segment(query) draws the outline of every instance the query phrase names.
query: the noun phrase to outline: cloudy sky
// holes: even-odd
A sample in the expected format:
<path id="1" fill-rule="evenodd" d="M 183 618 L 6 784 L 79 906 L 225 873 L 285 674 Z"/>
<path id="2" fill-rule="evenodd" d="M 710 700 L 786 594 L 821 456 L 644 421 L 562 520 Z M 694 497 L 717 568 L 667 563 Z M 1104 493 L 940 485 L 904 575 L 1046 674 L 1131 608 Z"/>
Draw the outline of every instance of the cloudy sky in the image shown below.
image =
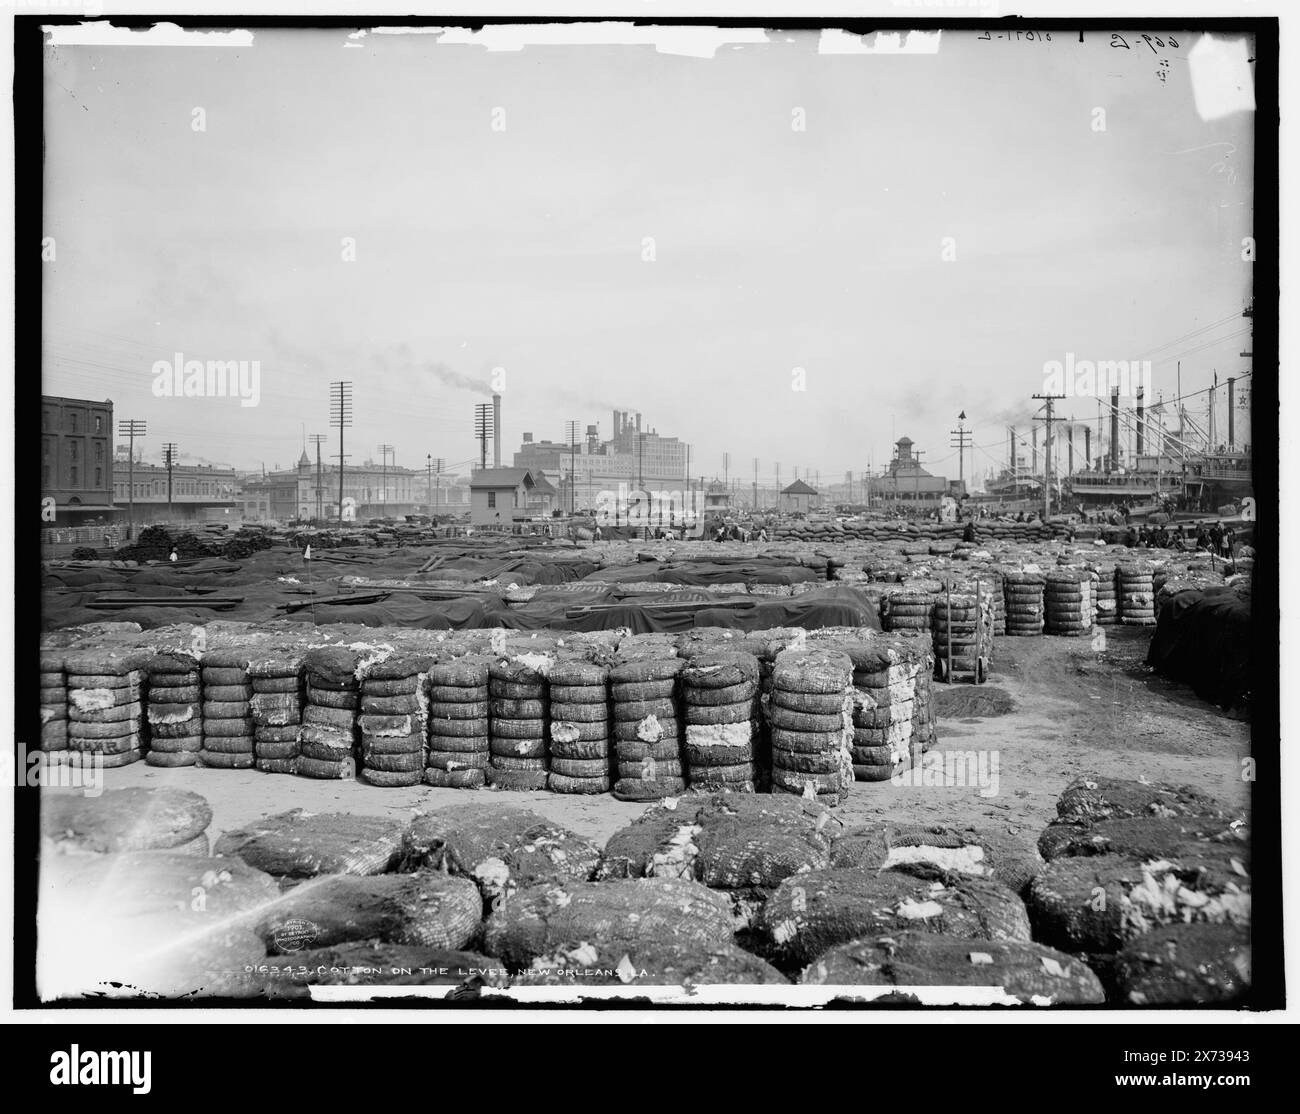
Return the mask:
<path id="1" fill-rule="evenodd" d="M 1240 240 L 1251 233 L 1252 112 L 1203 121 L 1194 100 L 1187 56 L 1194 42 L 1112 49 L 1105 34 L 1021 43 L 947 33 L 933 55 L 820 54 L 815 33 L 720 48 L 711 60 L 639 46 L 550 46 L 497 52 L 415 36 L 259 30 L 247 47 L 49 46 L 47 54 L 45 235 L 58 249 L 45 271 L 44 392 L 114 400 L 118 416 L 148 419 L 147 459 L 168 439 L 187 457 L 248 467 L 291 464 L 306 432 L 328 432 L 328 382 L 354 381 L 353 462 L 394 443 L 398 463 L 422 468 L 428 452 L 456 465 L 476 457 L 471 411 L 494 367 L 506 369 L 503 453 L 508 460 L 524 431 L 559 439 L 569 417 L 609 432 L 613 406 L 642 411 L 648 424 L 693 444 L 693 475 L 721 473 L 724 450 L 747 480 L 758 456 L 761 478 L 820 472 L 824 481 L 885 463 L 894 437 L 910 435 L 935 471 L 957 474 L 948 433 L 963 408 L 973 424 L 977 474 L 1005 461 L 1007 421 L 1027 423 L 1047 360 L 1155 358 L 1155 387 L 1172 397 L 1181 356 L 1184 393 L 1248 368 L 1241 310 L 1251 292 Z M 187 359 L 260 360 L 261 400 L 154 398 L 152 365 L 179 352 Z M 1096 402 L 1079 401 L 1057 411 L 1096 423 Z M 793 369 L 804 368 L 806 391 L 791 390 Z"/>

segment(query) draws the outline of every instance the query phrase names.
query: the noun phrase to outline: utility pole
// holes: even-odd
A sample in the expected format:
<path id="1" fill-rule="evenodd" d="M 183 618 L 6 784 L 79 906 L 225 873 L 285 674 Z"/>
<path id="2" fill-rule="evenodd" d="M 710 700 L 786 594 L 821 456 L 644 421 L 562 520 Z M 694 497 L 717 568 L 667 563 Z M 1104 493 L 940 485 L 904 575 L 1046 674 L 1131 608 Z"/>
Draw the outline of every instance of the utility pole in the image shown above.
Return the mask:
<path id="1" fill-rule="evenodd" d="M 486 470 L 486 453 L 488 440 L 491 435 L 492 425 L 491 404 L 475 404 L 474 411 L 474 428 L 475 436 L 480 440 L 480 470 Z"/>
<path id="2" fill-rule="evenodd" d="M 129 452 L 128 464 L 129 489 L 128 506 L 128 526 L 126 536 L 129 541 L 134 538 L 134 482 L 133 477 L 134 455 L 134 440 L 136 436 L 144 436 L 147 431 L 147 424 L 146 420 L 128 419 L 121 419 L 119 423 L 119 435 L 126 434 L 128 438 Z"/>
<path id="3" fill-rule="evenodd" d="M 970 446 L 971 432 L 965 429 L 964 424 L 966 417 L 964 410 L 959 414 L 959 424 L 958 429 L 950 431 L 951 435 L 957 440 L 950 440 L 950 447 L 958 448 L 959 462 L 959 486 L 964 493 L 964 457 L 966 449 Z"/>
<path id="4" fill-rule="evenodd" d="M 344 429 L 352 425 L 352 381 L 336 381 L 331 383 L 330 425 L 339 429 L 339 488 L 338 517 L 339 527 L 343 525 L 344 481 L 344 474 L 346 455 L 344 451 Z"/>
<path id="5" fill-rule="evenodd" d="M 753 483 L 753 511 L 756 513 L 758 509 L 758 480 L 759 458 L 755 457 L 753 460 L 754 478 Z"/>
<path id="6" fill-rule="evenodd" d="M 915 463 L 913 471 L 914 479 L 914 502 L 919 505 L 920 501 L 919 496 L 919 481 L 921 469 L 920 462 L 920 457 L 925 454 L 925 450 L 919 450 L 913 449 L 912 453 Z"/>
<path id="7" fill-rule="evenodd" d="M 390 444 L 382 444 L 377 447 L 377 451 L 381 451 L 381 467 L 383 499 L 385 515 L 387 511 L 387 483 L 386 476 L 388 455 L 394 454 L 394 465 L 395 461 L 394 447 Z"/>
<path id="8" fill-rule="evenodd" d="M 436 512 L 436 508 L 440 500 L 440 478 L 442 473 L 446 470 L 445 458 L 437 457 L 431 459 L 432 480 L 434 485 L 433 489 L 433 506 L 431 510 L 431 514 Z"/>
<path id="9" fill-rule="evenodd" d="M 724 475 L 724 487 L 729 493 L 730 489 L 729 475 L 730 453 L 724 451 L 723 455 Z"/>
<path id="10" fill-rule="evenodd" d="M 579 433 L 579 423 L 577 419 L 565 421 L 565 434 L 569 449 L 570 463 L 569 478 L 570 500 L 570 514 L 571 518 L 576 512 L 576 469 L 575 457 Z"/>
<path id="11" fill-rule="evenodd" d="M 167 471 L 167 487 L 168 521 L 170 522 L 173 516 L 173 468 L 178 445 L 175 443 L 169 442 L 163 444 L 164 461 Z"/>
<path id="12" fill-rule="evenodd" d="M 1044 522 L 1051 516 L 1051 474 L 1052 470 L 1053 422 L 1061 419 L 1056 419 L 1053 413 L 1054 401 L 1068 397 L 1062 394 L 1052 395 L 1032 395 L 1035 400 L 1042 400 L 1046 403 L 1045 432 L 1044 493 Z"/>
<path id="13" fill-rule="evenodd" d="M 323 515 L 322 498 L 323 494 L 322 479 L 321 444 L 326 440 L 326 436 L 321 434 L 312 434 L 309 439 L 315 445 L 316 453 L 316 472 L 314 525 L 319 525 Z"/>

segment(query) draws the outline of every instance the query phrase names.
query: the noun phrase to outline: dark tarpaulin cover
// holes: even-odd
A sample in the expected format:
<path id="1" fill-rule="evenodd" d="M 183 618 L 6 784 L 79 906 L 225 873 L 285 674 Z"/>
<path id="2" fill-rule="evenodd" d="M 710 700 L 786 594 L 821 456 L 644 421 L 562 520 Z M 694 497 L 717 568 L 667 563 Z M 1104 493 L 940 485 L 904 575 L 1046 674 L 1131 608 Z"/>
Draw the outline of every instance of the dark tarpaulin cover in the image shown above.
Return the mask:
<path id="1" fill-rule="evenodd" d="M 1188 590 L 1173 596 L 1161 610 L 1147 656 L 1147 664 L 1168 678 L 1188 683 L 1200 697 L 1227 708 L 1244 703 L 1250 692 L 1253 663 L 1253 628 L 1250 598 L 1228 586 L 1201 590 Z"/>
<path id="2" fill-rule="evenodd" d="M 635 633 L 680 632 L 699 626 L 714 626 L 740 630 L 756 630 L 783 627 L 853 626 L 880 629 L 879 617 L 871 600 L 852 587 L 832 587 L 791 597 L 771 598 L 748 596 L 718 598 L 698 591 L 669 592 L 620 601 L 611 590 L 553 593 L 521 607 L 509 607 L 501 596 L 485 594 L 446 600 L 426 600 L 413 593 L 393 593 L 375 602 L 372 592 L 357 592 L 359 602 L 318 603 L 287 614 L 275 606 L 284 597 L 248 593 L 245 603 L 232 612 L 216 612 L 199 608 L 132 608 L 129 617 L 146 629 L 182 622 L 204 623 L 216 619 L 264 621 L 280 618 L 321 625 L 347 623 L 367 626 L 441 630 L 486 629 L 598 631 L 626 627 Z M 97 611 L 84 607 L 97 593 L 89 592 L 47 601 L 42 619 L 45 629 L 124 617 L 124 613 Z M 652 603 L 695 603 L 699 609 L 664 610 L 653 608 Z M 567 617 L 566 612 L 594 604 L 601 608 Z M 726 599 L 742 606 L 717 606 Z"/>
<path id="3" fill-rule="evenodd" d="M 646 562 L 615 568 L 605 569 L 593 574 L 593 578 L 609 582 L 652 582 L 699 586 L 744 582 L 750 583 L 786 585 L 823 579 L 824 573 L 780 559 L 752 558 L 744 561 L 690 561 L 666 563 Z"/>

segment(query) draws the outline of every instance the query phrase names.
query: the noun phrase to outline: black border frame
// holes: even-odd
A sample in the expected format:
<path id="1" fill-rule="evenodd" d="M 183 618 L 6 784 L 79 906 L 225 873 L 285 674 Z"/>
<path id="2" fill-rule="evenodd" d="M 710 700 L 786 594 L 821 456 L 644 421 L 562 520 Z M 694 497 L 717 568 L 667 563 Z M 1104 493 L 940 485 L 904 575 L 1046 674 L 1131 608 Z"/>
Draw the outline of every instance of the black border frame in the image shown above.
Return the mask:
<path id="1" fill-rule="evenodd" d="M 611 21 L 639 26 L 708 26 L 803 31 L 834 27 L 860 36 L 874 31 L 1012 29 L 1101 33 L 1122 29 L 1235 33 L 1255 36 L 1254 232 L 1257 248 L 1254 288 L 1254 369 L 1276 369 L 1276 373 L 1252 377 L 1252 440 L 1256 447 L 1278 445 L 1279 215 L 1279 21 L 1277 17 L 1169 18 L 896 18 L 795 16 L 638 18 L 627 15 L 537 16 L 388 15 L 368 12 L 362 15 L 111 15 L 94 21 L 140 30 L 164 21 L 186 28 L 356 29 L 372 26 L 458 26 L 477 29 L 491 25 Z M 1259 492 L 1279 492 L 1279 453 L 1257 453 L 1254 461 L 1257 502 L 1256 537 L 1271 543 L 1258 546 L 1253 587 L 1257 683 L 1253 694 L 1252 750 L 1258 775 L 1252 790 L 1253 968 L 1253 988 L 1244 1010 L 1279 1010 L 1285 1003 L 1282 913 L 1279 638 L 1280 509 L 1277 500 L 1260 498 Z M 17 369 L 41 365 L 42 281 L 38 244 L 43 206 L 43 26 L 84 23 L 85 16 L 19 14 L 14 17 L 15 293 L 14 477 L 24 476 L 40 452 L 37 423 L 17 420 L 38 411 L 41 381 Z M 401 1009 L 498 1008 L 496 1003 L 401 998 L 323 1007 L 315 1003 L 203 999 L 191 1001 L 114 1000 L 41 1003 L 35 981 L 39 793 L 27 791 L 15 777 L 13 1009 L 269 1009 L 298 1008 Z M 38 687 L 38 663 L 30 648 L 40 628 L 38 596 L 17 594 L 24 582 L 40 584 L 40 551 L 24 532 L 33 527 L 31 504 L 14 493 L 14 510 L 14 746 L 39 736 L 36 704 L 21 698 Z M 501 1004 L 503 1010 L 623 1010 L 647 1008 L 648 1003 L 628 999 L 609 1003 L 590 1001 L 572 1006 Z M 1095 1007 L 1117 1023 L 1141 1008 Z M 889 1006 L 839 1003 L 828 1008 L 888 1012 Z M 771 1010 L 771 1006 L 729 1006 L 724 1009 Z M 668 1012 L 688 1007 L 667 1005 L 653 1008 Z"/>

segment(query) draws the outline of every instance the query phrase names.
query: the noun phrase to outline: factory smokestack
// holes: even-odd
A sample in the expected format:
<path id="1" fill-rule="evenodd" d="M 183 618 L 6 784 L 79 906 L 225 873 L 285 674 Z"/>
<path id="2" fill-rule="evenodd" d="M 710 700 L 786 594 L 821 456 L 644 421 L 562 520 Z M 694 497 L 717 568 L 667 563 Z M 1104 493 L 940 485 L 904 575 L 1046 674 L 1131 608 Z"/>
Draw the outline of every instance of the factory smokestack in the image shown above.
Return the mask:
<path id="1" fill-rule="evenodd" d="M 493 420 L 494 467 L 501 468 L 501 396 L 497 394 L 492 394 Z"/>
<path id="2" fill-rule="evenodd" d="M 1117 386 L 1112 391 L 1111 401 L 1110 458 L 1110 471 L 1117 471 L 1119 466 L 1119 390 Z"/>
<path id="3" fill-rule="evenodd" d="M 616 409 L 612 411 L 613 418 L 612 431 L 611 438 L 617 440 L 621 433 L 621 416 L 619 411 Z"/>
<path id="4" fill-rule="evenodd" d="M 1016 464 L 1016 454 L 1015 431 L 1014 427 L 1009 427 L 1009 469 L 1013 477 L 1015 472 Z"/>
<path id="5" fill-rule="evenodd" d="M 1085 425 L 1083 428 L 1084 440 L 1084 448 L 1085 468 L 1091 468 L 1090 441 L 1090 426 Z"/>
<path id="6" fill-rule="evenodd" d="M 1074 454 L 1073 427 L 1067 425 L 1067 475 L 1072 475 L 1074 471 Z"/>
<path id="7" fill-rule="evenodd" d="M 641 418 L 642 416 L 640 412 L 636 412 L 635 419 L 635 429 L 638 434 L 641 432 Z"/>

